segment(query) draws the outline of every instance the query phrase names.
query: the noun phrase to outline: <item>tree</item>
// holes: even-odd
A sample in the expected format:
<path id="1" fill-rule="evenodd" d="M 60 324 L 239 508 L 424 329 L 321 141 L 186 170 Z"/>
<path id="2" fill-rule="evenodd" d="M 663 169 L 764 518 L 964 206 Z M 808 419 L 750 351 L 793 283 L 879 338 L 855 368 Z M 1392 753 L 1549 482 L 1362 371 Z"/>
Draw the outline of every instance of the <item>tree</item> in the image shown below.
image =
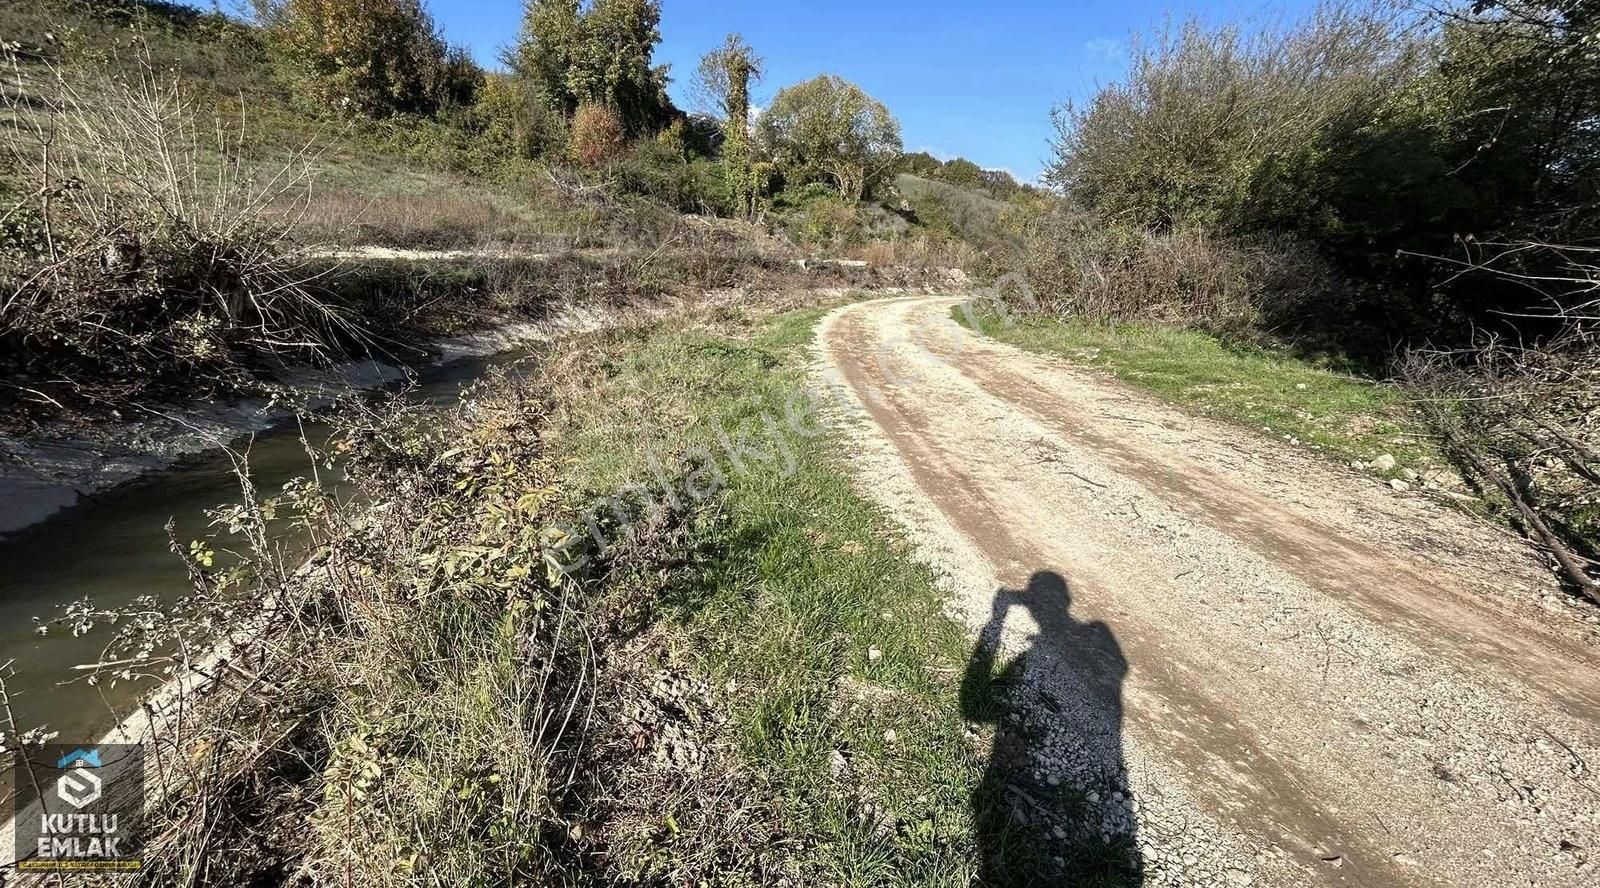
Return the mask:
<path id="1" fill-rule="evenodd" d="M 983 185 L 984 175 L 984 170 L 975 163 L 967 159 L 958 157 L 944 164 L 935 178 L 951 184 L 966 188 L 975 188 Z"/>
<path id="2" fill-rule="evenodd" d="M 934 178 L 942 166 L 942 162 L 927 152 L 920 151 L 915 153 L 903 154 L 897 164 L 898 171 L 926 178 Z"/>
<path id="3" fill-rule="evenodd" d="M 902 149 L 899 124 L 884 105 L 869 96 L 857 86 L 831 74 L 782 89 L 757 123 L 759 141 L 790 182 L 829 181 L 849 200 L 859 200 L 891 173 Z"/>
<path id="4" fill-rule="evenodd" d="M 432 113 L 448 103 L 466 103 L 482 74 L 463 50 L 449 48 L 420 0 L 267 0 L 257 8 L 276 51 L 305 82 L 304 90 L 318 104 L 378 117 L 399 113 Z"/>
<path id="5" fill-rule="evenodd" d="M 728 35 L 723 46 L 702 56 L 695 80 L 695 91 L 710 113 L 722 115 L 724 122 L 723 158 L 736 216 L 751 217 L 755 211 L 756 192 L 749 137 L 750 85 L 762 77 L 762 61 L 737 33 Z"/>
<path id="6" fill-rule="evenodd" d="M 981 187 L 988 191 L 991 196 L 998 200 L 1010 200 L 1012 196 L 1019 192 L 1023 188 L 1007 170 L 992 170 L 986 169 L 981 172 Z"/>
<path id="7" fill-rule="evenodd" d="M 573 69 L 579 45 L 583 40 L 579 0 L 529 0 L 525 6 L 523 25 L 517 45 L 504 59 L 520 78 L 536 84 L 541 94 L 545 96 L 568 118 L 575 113 L 579 102 L 568 86 L 567 73 Z"/>
<path id="8" fill-rule="evenodd" d="M 580 104 L 599 104 L 613 108 L 629 133 L 647 132 L 671 120 L 675 112 L 666 94 L 667 66 L 652 66 L 652 52 L 661 39 L 659 28 L 661 9 L 659 0 L 595 0 L 585 8 L 576 0 L 527 0 L 521 37 L 506 60 L 518 76 L 535 82 L 566 115 L 574 114 Z"/>

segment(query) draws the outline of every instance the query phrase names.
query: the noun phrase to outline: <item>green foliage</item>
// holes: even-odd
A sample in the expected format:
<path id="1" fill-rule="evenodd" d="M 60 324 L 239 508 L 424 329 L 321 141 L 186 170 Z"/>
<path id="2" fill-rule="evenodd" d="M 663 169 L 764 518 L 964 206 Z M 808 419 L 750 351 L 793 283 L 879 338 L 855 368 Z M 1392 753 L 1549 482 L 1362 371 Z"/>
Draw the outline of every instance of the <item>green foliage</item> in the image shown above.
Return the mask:
<path id="1" fill-rule="evenodd" d="M 652 54 L 661 37 L 659 27 L 661 9 L 659 0 L 595 0 L 585 8 L 576 0 L 527 0 L 521 36 L 507 59 L 518 76 L 536 85 L 559 110 L 570 116 L 583 104 L 598 104 L 613 108 L 629 135 L 655 130 L 675 115 L 666 93 L 666 67 L 652 65 Z"/>
<path id="2" fill-rule="evenodd" d="M 980 187 L 997 200 L 1008 200 L 1025 191 L 1026 187 L 1016 181 L 1014 177 L 1006 170 L 982 170 L 980 178 Z"/>
<path id="3" fill-rule="evenodd" d="M 567 76 L 576 65 L 576 54 L 583 37 L 579 0 L 529 0 L 525 5 L 523 22 L 517 45 L 505 57 L 519 78 L 537 85 L 540 91 L 556 108 L 569 117 L 576 111 L 579 101 L 569 86 Z"/>
<path id="4" fill-rule="evenodd" d="M 300 90 L 318 106 L 379 118 L 398 113 L 432 113 L 450 105 L 468 105 L 483 75 L 463 49 L 451 49 L 440 36 L 434 22 L 420 0 L 266 0 L 261 11 L 273 48 L 297 78 Z"/>
<path id="5" fill-rule="evenodd" d="M 489 74 L 479 94 L 471 118 L 481 140 L 495 152 L 525 158 L 561 157 L 567 151 L 568 135 L 568 120 L 553 107 L 549 99 L 534 82 L 501 74 Z"/>
<path id="6" fill-rule="evenodd" d="M 1362 308 L 1362 319 L 1412 336 L 1463 335 L 1474 324 L 1529 310 L 1542 299 L 1505 287 L 1501 281 L 1418 256 L 1458 255 L 1463 242 L 1522 240 L 1587 243 L 1600 223 L 1600 131 L 1592 123 L 1600 113 L 1600 53 L 1594 52 L 1595 14 L 1590 5 L 1528 0 L 1497 0 L 1422 15 L 1397 17 L 1329 5 L 1292 30 L 1253 33 L 1190 24 L 1135 49 L 1127 82 L 1104 88 L 1088 104 L 1057 109 L 1056 158 L 1048 177 L 1078 203 L 1107 219 L 1158 229 L 1192 224 L 1231 234 L 1291 233 L 1309 241 L 1343 269 L 1385 291 Z M 1539 277 L 1541 259 L 1529 256 L 1522 273 Z"/>
<path id="7" fill-rule="evenodd" d="M 897 172 L 906 173 L 924 178 L 932 178 L 942 167 L 943 163 L 929 153 L 920 151 L 901 155 L 896 167 Z"/>
<path id="8" fill-rule="evenodd" d="M 724 140 L 722 150 L 729 192 L 732 196 L 735 215 L 746 218 L 754 216 L 759 195 L 753 166 L 748 124 L 750 113 L 749 93 L 751 84 L 762 77 L 762 62 L 739 34 L 728 34 L 723 47 L 706 54 L 701 60 L 696 75 L 697 90 L 703 95 L 703 101 L 722 115 Z"/>
<path id="9" fill-rule="evenodd" d="M 793 228 L 803 243 L 821 247 L 839 247 L 859 242 L 862 237 L 862 220 L 855 202 L 847 201 L 831 193 L 805 200 L 794 217 Z"/>
<path id="10" fill-rule="evenodd" d="M 757 133 L 762 148 L 775 162 L 789 184 L 831 181 L 846 200 L 855 201 L 870 193 L 891 175 L 902 149 L 899 125 L 885 106 L 848 81 L 830 74 L 782 89 L 758 120 Z"/>
<path id="11" fill-rule="evenodd" d="M 1300 172 L 1317 154 L 1315 141 L 1326 133 L 1360 127 L 1382 108 L 1396 83 L 1405 83 L 1417 65 L 1416 49 L 1383 22 L 1327 6 L 1304 26 L 1288 33 L 1245 34 L 1236 28 L 1207 29 L 1194 21 L 1134 49 L 1128 82 L 1103 88 L 1085 108 L 1068 104 L 1057 109 L 1057 158 L 1047 176 L 1077 200 L 1111 217 L 1154 228 L 1185 222 L 1209 225 L 1245 226 L 1273 210 L 1253 202 L 1267 179 Z"/>
<path id="12" fill-rule="evenodd" d="M 941 166 L 936 176 L 940 180 L 961 187 L 974 188 L 983 183 L 983 170 L 975 163 L 964 158 L 955 158 Z"/>
<path id="13" fill-rule="evenodd" d="M 645 197 L 680 212 L 710 215 L 726 215 L 733 203 L 728 186 L 728 179 L 722 164 L 702 157 L 688 157 L 681 148 L 664 144 L 660 139 L 639 141 L 615 164 L 618 186 L 622 191 Z"/>
<path id="14" fill-rule="evenodd" d="M 654 138 L 654 143 L 666 156 L 681 160 L 687 160 L 690 152 L 687 126 L 682 118 L 674 121 L 658 132 Z"/>

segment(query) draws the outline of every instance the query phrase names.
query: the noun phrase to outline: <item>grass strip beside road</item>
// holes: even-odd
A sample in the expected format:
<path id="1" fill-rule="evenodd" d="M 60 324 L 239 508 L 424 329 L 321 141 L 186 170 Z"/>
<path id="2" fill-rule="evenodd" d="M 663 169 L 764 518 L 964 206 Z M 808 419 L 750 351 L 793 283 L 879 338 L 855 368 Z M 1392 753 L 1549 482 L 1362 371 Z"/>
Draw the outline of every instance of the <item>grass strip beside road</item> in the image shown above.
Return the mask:
<path id="1" fill-rule="evenodd" d="M 1385 452 L 1397 458 L 1397 470 L 1445 464 L 1398 388 L 1345 375 L 1277 350 L 1227 342 L 1204 332 L 1164 326 L 1132 324 L 1100 324 L 1038 316 L 1004 318 L 995 313 L 979 311 L 974 315 L 981 332 L 1028 351 L 1059 356 L 1076 364 L 1094 367 L 1185 409 L 1235 422 L 1276 438 L 1310 446 L 1341 461 L 1371 461 Z M 951 315 L 964 326 L 970 324 L 959 307 Z"/>

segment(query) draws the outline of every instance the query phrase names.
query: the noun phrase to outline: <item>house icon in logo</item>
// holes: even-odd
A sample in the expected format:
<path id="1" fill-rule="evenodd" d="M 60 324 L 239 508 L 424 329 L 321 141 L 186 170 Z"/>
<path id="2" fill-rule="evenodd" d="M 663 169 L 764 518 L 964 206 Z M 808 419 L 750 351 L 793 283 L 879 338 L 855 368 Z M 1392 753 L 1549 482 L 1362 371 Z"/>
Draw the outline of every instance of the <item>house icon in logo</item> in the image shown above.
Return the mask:
<path id="1" fill-rule="evenodd" d="M 85 750 L 80 748 L 58 760 L 57 767 L 65 770 L 56 783 L 56 795 L 74 808 L 80 809 L 100 799 L 103 792 L 103 779 L 93 770 L 102 767 L 99 749 Z"/>
<path id="2" fill-rule="evenodd" d="M 86 766 L 96 768 L 102 767 L 99 749 L 87 750 L 79 748 L 58 760 L 56 767 L 60 769 L 65 769 L 79 762 L 83 763 L 79 767 Z"/>

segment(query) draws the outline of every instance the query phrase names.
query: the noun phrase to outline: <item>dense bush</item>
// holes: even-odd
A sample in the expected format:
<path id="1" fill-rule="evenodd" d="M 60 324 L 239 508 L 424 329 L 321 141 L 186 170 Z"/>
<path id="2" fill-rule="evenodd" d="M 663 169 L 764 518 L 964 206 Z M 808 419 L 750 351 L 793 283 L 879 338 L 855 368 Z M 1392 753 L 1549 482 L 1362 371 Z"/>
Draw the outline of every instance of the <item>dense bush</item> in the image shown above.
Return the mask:
<path id="1" fill-rule="evenodd" d="M 857 201 L 891 177 L 902 149 L 899 125 L 885 106 L 848 81 L 829 75 L 781 89 L 756 123 L 759 146 L 775 162 L 790 185 L 829 181 L 846 200 Z"/>
<path id="2" fill-rule="evenodd" d="M 1211 234 L 1194 225 L 1179 225 L 1161 231 L 1106 225 L 1100 220 L 1060 207 L 1027 220 L 1021 268 L 1039 310 L 1103 321 L 1141 320 L 1189 324 L 1230 335 L 1249 336 L 1262 327 L 1294 323 L 1349 298 L 1325 267 L 1307 251 L 1288 243 L 1249 242 Z"/>
<path id="3" fill-rule="evenodd" d="M 711 215 L 725 215 L 731 212 L 733 202 L 728 179 L 721 163 L 701 157 L 691 157 L 681 148 L 676 148 L 659 140 L 640 140 L 616 164 L 617 183 L 623 191 L 651 199 L 681 212 Z"/>
<path id="4" fill-rule="evenodd" d="M 479 137 L 497 152 L 525 158 L 559 157 L 566 152 L 568 141 L 568 122 L 536 83 L 499 74 L 487 75 L 472 111 L 471 121 Z"/>
<path id="5" fill-rule="evenodd" d="M 982 185 L 984 171 L 975 163 L 964 158 L 957 158 L 945 163 L 939 168 L 934 177 L 940 180 L 960 187 L 975 188 Z"/>
<path id="6" fill-rule="evenodd" d="M 259 0 L 257 7 L 274 49 L 295 79 L 296 91 L 319 106 L 381 118 L 396 113 L 433 113 L 441 108 L 470 103 L 483 75 L 464 50 L 447 46 L 421 0 Z"/>
<path id="7" fill-rule="evenodd" d="M 1104 88 L 1088 104 L 1057 109 L 1056 159 L 1048 174 L 1072 199 L 1107 220 L 1158 231 L 1193 224 L 1227 234 L 1290 233 L 1308 241 L 1347 273 L 1381 291 L 1363 321 L 1399 326 L 1401 335 L 1439 335 L 1526 309 L 1526 297 L 1483 275 L 1460 275 L 1460 268 L 1423 258 L 1457 252 L 1460 239 L 1558 238 L 1570 244 L 1594 236 L 1600 133 L 1591 123 L 1600 112 L 1600 59 L 1593 50 L 1594 12 L 1577 3 L 1499 0 L 1422 16 L 1324 6 L 1305 24 L 1284 32 L 1186 26 L 1135 49 L 1127 82 Z"/>
<path id="8" fill-rule="evenodd" d="M 1152 229 L 1188 223 L 1231 228 L 1245 228 L 1267 216 L 1315 212 L 1311 207 L 1288 210 L 1277 201 L 1315 198 L 1284 187 L 1286 183 L 1311 184 L 1308 166 L 1323 161 L 1316 147 L 1323 140 L 1362 127 L 1374 118 L 1395 84 L 1408 82 L 1417 64 L 1415 47 L 1380 21 L 1329 7 L 1301 29 L 1286 34 L 1264 31 L 1250 36 L 1232 27 L 1212 31 L 1193 22 L 1134 48 L 1128 81 L 1103 88 L 1086 106 L 1065 105 L 1057 110 L 1057 157 L 1047 176 L 1076 200 L 1112 218 Z"/>
<path id="9" fill-rule="evenodd" d="M 622 123 L 616 112 L 603 105 L 587 104 L 578 108 L 571 125 L 570 150 L 572 159 L 585 167 L 597 168 L 619 158 L 625 146 L 625 139 Z"/>
<path id="10" fill-rule="evenodd" d="M 830 195 L 807 201 L 793 217 L 793 229 L 802 242 L 812 246 L 827 247 L 838 247 L 858 242 L 862 237 L 862 219 L 856 205 L 835 195 Z"/>

